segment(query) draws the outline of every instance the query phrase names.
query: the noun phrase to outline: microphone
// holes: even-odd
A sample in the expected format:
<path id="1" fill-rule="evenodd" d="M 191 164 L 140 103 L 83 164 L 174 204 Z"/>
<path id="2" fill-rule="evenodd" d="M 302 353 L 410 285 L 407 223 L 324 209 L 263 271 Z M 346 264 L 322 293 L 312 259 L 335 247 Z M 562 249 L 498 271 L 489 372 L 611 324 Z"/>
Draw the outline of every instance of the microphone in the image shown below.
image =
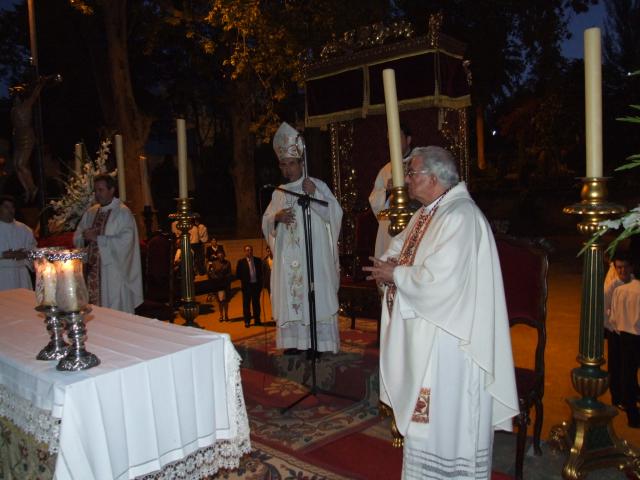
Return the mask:
<path id="1" fill-rule="evenodd" d="M 261 186 L 261 189 L 268 189 L 272 188 L 270 189 L 276 188 L 275 185 L 271 184 L 265 184 Z"/>

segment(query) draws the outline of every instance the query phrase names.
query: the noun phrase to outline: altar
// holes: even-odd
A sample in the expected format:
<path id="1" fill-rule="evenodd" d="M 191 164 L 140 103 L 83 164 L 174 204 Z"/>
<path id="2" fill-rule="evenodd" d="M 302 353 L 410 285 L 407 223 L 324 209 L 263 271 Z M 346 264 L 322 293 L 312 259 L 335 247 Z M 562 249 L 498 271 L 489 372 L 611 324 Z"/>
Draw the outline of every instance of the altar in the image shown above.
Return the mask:
<path id="1" fill-rule="evenodd" d="M 101 364 L 93 368 L 77 372 L 56 371 L 56 361 L 37 361 L 34 356 L 50 340 L 41 316 L 36 312 L 34 292 L 27 290 L 0 291 L 0 419 L 37 441 L 44 443 L 55 462 L 54 479 L 129 479 L 143 476 L 147 478 L 199 478 L 214 474 L 219 468 L 236 468 L 241 456 L 250 451 L 249 427 L 240 378 L 240 359 L 228 335 L 175 325 L 96 306 L 88 316 L 86 348 L 101 359 Z"/>

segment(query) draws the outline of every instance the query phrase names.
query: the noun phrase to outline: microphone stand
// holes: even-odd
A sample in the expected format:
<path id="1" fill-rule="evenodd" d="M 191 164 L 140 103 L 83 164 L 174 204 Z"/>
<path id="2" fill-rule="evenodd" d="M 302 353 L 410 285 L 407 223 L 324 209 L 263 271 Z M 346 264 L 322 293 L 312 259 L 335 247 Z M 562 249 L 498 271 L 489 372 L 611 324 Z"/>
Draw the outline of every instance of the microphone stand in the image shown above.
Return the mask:
<path id="1" fill-rule="evenodd" d="M 315 396 L 320 393 L 354 401 L 359 401 L 359 399 L 322 389 L 317 385 L 316 362 L 318 358 L 317 345 L 317 326 L 316 317 L 315 294 L 312 241 L 311 230 L 311 215 L 310 206 L 312 201 L 324 206 L 328 206 L 328 202 L 311 197 L 307 194 L 302 194 L 279 187 L 274 187 L 274 189 L 294 196 L 298 198 L 298 204 L 303 208 L 305 245 L 308 288 L 308 298 L 310 322 L 311 356 L 311 364 L 312 384 L 308 392 L 285 408 L 281 409 L 281 413 L 285 413 L 312 395 Z"/>

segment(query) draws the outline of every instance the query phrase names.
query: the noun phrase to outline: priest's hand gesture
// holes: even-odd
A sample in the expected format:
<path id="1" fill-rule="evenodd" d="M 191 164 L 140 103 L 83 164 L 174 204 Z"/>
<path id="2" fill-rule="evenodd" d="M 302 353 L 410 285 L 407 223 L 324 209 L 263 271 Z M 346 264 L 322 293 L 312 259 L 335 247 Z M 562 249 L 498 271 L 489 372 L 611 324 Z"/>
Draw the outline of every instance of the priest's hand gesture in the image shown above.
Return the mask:
<path id="1" fill-rule="evenodd" d="M 313 195 L 316 191 L 316 187 L 312 180 L 307 177 L 303 180 L 302 184 L 302 188 L 305 193 L 309 195 Z"/>
<path id="2" fill-rule="evenodd" d="M 367 266 L 363 267 L 363 271 L 371 273 L 365 278 L 368 280 L 374 280 L 379 284 L 389 285 L 393 283 L 393 272 L 397 263 L 394 259 L 384 260 L 374 257 L 368 257 L 374 264 L 371 266 Z"/>
<path id="3" fill-rule="evenodd" d="M 287 225 L 292 224 L 295 220 L 295 215 L 292 208 L 286 208 L 278 211 L 275 215 L 275 221 L 279 223 L 283 223 Z"/>

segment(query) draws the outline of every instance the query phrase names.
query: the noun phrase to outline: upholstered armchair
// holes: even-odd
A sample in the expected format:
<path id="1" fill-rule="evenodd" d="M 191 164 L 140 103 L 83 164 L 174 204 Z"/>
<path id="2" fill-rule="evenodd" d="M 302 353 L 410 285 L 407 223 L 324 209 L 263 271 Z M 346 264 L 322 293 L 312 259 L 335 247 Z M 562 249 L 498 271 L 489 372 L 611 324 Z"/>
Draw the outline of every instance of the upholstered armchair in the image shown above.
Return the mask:
<path id="1" fill-rule="evenodd" d="M 531 409 L 535 409 L 535 417 L 533 433 L 533 447 L 536 455 L 541 455 L 540 439 L 543 420 L 543 404 L 545 369 L 544 355 L 546 343 L 546 314 L 548 259 L 545 252 L 528 241 L 507 237 L 497 237 L 496 240 L 502 272 L 510 326 L 521 325 L 534 329 L 537 340 L 535 347 L 534 359 L 526 366 L 516 366 L 515 371 L 520 411 L 514 422 L 517 426 L 516 479 L 522 479 L 525 448 Z"/>

